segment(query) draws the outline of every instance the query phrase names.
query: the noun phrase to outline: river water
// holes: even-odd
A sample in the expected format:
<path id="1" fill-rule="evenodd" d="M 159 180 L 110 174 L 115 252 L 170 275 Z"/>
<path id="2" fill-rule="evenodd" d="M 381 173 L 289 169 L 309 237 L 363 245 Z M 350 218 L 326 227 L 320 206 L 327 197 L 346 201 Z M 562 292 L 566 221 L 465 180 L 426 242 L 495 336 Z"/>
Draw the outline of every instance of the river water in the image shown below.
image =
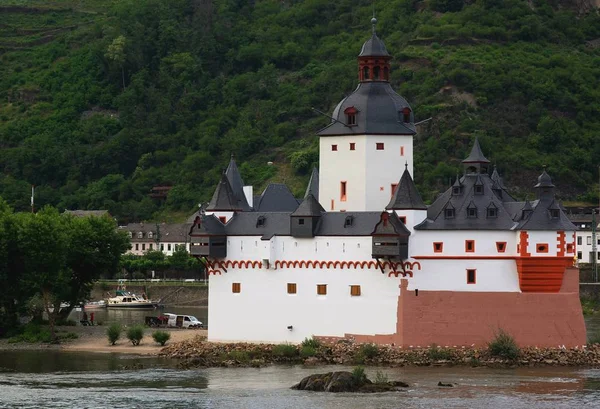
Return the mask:
<path id="1" fill-rule="evenodd" d="M 289 388 L 305 376 L 314 373 L 353 369 L 341 366 L 335 367 L 272 366 L 264 368 L 216 368 L 192 370 L 177 370 L 175 361 L 162 359 L 113 354 L 72 353 L 49 350 L 45 351 L 0 351 L 0 408 L 140 408 L 144 409 L 167 408 L 226 408 L 271 409 L 304 408 L 313 409 L 472 408 L 521 408 L 525 409 L 600 408 L 600 369 L 572 368 L 559 367 L 502 369 L 460 367 L 394 368 L 366 368 L 367 375 L 373 379 L 377 370 L 381 371 L 391 380 L 404 380 L 412 386 L 400 392 L 367 395 L 355 394 L 334 394 L 294 391 Z M 124 312 L 118 318 L 115 311 L 107 311 L 104 320 L 127 319 L 127 313 L 134 322 L 153 312 Z M 171 308 L 167 312 L 191 313 L 202 320 L 202 309 L 197 308 L 182 310 Z M 439 388 L 438 381 L 456 383 L 455 388 Z M 588 328 L 598 328 L 599 318 L 588 319 Z M 142 367 L 136 371 L 127 368 Z"/>

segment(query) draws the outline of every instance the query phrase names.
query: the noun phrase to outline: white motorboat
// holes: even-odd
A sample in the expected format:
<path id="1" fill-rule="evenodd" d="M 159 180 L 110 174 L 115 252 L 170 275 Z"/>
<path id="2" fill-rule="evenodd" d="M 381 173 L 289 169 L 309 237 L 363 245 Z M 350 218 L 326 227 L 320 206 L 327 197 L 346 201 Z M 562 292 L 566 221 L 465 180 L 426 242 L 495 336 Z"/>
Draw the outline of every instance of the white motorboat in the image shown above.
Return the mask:
<path id="1" fill-rule="evenodd" d="M 108 308 L 121 308 L 144 309 L 154 309 L 158 304 L 150 300 L 144 296 L 139 296 L 128 291 L 127 292 L 123 286 L 116 291 L 116 296 L 107 299 L 106 304 Z"/>

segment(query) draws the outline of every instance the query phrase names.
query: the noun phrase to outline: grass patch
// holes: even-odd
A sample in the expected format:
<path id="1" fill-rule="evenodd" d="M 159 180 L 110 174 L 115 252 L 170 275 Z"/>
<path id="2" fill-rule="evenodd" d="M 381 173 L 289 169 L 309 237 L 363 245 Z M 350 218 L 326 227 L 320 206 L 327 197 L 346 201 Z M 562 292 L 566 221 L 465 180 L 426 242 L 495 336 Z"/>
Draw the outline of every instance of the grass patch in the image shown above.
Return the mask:
<path id="1" fill-rule="evenodd" d="M 429 358 L 433 361 L 450 360 L 452 359 L 452 352 L 448 349 L 439 347 L 435 344 L 430 346 L 428 350 L 428 354 Z"/>
<path id="2" fill-rule="evenodd" d="M 379 347 L 374 344 L 362 344 L 359 350 L 354 357 L 354 362 L 357 364 L 364 364 L 366 360 L 371 360 L 379 355 Z"/>
<path id="3" fill-rule="evenodd" d="M 302 358 L 306 358 L 315 356 L 317 351 L 314 347 L 310 346 L 302 346 L 300 350 L 300 355 Z"/>
<path id="4" fill-rule="evenodd" d="M 276 357 L 287 358 L 293 358 L 297 356 L 298 354 L 298 350 L 295 345 L 285 344 L 281 344 L 274 346 L 272 350 L 272 355 Z"/>
<path id="5" fill-rule="evenodd" d="M 227 354 L 227 359 L 229 360 L 233 360 L 241 363 L 245 363 L 249 362 L 251 358 L 249 353 L 245 351 L 232 351 Z"/>
<path id="6" fill-rule="evenodd" d="M 378 370 L 376 373 L 374 381 L 375 384 L 387 384 L 389 381 L 388 376 L 382 372 Z"/>
<path id="7" fill-rule="evenodd" d="M 492 356 L 501 358 L 514 360 L 520 355 L 520 350 L 516 342 L 512 336 L 502 329 L 499 329 L 495 336 L 493 340 L 488 343 L 488 351 Z"/>
<path id="8" fill-rule="evenodd" d="M 309 338 L 305 338 L 301 345 L 303 346 L 301 347 L 310 347 L 316 350 L 320 348 L 322 344 L 321 343 L 319 340 L 313 337 Z"/>

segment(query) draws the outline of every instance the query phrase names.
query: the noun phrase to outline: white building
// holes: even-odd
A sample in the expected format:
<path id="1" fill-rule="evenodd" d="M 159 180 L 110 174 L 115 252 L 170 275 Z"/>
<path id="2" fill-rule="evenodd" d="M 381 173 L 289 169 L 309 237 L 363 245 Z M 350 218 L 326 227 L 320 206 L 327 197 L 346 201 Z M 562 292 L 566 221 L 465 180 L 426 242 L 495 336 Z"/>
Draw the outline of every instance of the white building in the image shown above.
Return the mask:
<path id="1" fill-rule="evenodd" d="M 190 224 L 142 223 L 131 223 L 127 225 L 118 227 L 121 230 L 126 231 L 130 239 L 132 247 L 126 254 L 143 255 L 149 251 L 160 251 L 168 256 L 172 255 L 175 250 L 180 247 L 184 248 L 189 252 L 189 234 Z"/>
<path id="2" fill-rule="evenodd" d="M 408 346 L 484 344 L 502 327 L 524 345 L 584 345 L 585 327 L 579 302 L 577 270 L 571 268 L 575 255 L 575 229 L 554 197 L 554 185 L 545 170 L 536 183 L 537 200 L 521 203 L 510 196 L 496 170 L 491 171 L 477 139 L 469 156 L 464 161 L 464 174 L 430 206 L 425 206 L 412 180 L 414 119 L 410 105 L 392 89 L 388 81 L 390 54 L 374 32 L 359 54 L 359 87 L 335 107 L 332 123 L 320 132 L 320 161 L 302 200 L 296 200 L 284 185 L 270 185 L 259 199 L 252 197 L 251 189 L 245 186 L 233 158 L 204 213 L 197 215 L 191 233 L 191 253 L 203 259 L 209 274 L 209 339 L 216 341 L 299 342 L 307 337 L 344 338 Z"/>

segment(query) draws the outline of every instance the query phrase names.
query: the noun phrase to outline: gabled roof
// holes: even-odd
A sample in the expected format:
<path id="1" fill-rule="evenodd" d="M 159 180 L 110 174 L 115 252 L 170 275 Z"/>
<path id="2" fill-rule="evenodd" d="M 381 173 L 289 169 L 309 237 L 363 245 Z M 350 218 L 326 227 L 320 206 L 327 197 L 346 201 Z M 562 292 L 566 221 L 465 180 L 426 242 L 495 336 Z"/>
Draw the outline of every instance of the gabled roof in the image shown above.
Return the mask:
<path id="1" fill-rule="evenodd" d="M 213 214 L 209 215 L 203 215 L 197 216 L 190 229 L 190 235 L 226 235 L 225 227 L 217 217 Z"/>
<path id="2" fill-rule="evenodd" d="M 310 178 L 304 197 L 306 198 L 310 192 L 317 200 L 318 202 L 319 198 L 319 175 L 318 168 L 314 167 L 311 174 Z"/>
<path id="3" fill-rule="evenodd" d="M 332 116 L 335 120 L 318 132 L 319 136 L 354 135 L 413 135 L 417 133 L 411 116 L 411 122 L 404 123 L 399 113 L 410 106 L 404 98 L 396 93 L 388 82 L 376 82 L 361 82 L 353 93 L 341 101 L 335 109 Z M 358 111 L 356 115 L 356 125 L 350 126 L 346 125 L 347 120 L 344 111 L 352 106 Z"/>
<path id="4" fill-rule="evenodd" d="M 476 138 L 471 151 L 468 157 L 462 161 L 463 164 L 472 163 L 490 163 L 490 161 L 486 158 L 485 157 L 482 151 L 479 143 L 478 138 Z"/>
<path id="5" fill-rule="evenodd" d="M 388 213 L 384 211 L 380 213 L 380 218 L 373 231 L 372 235 L 391 235 L 389 234 L 402 235 L 407 236 L 411 234 L 404 224 L 394 212 Z"/>
<path id="6" fill-rule="evenodd" d="M 286 185 L 282 184 L 269 184 L 265 189 L 254 206 L 255 211 L 262 212 L 286 212 L 284 211 L 292 212 L 298 208 L 298 201 Z"/>
<path id="7" fill-rule="evenodd" d="M 293 213 L 292 212 L 291 216 L 302 217 L 317 217 L 322 215 L 326 211 L 324 209 L 313 195 L 310 192 L 309 194 Z"/>
<path id="8" fill-rule="evenodd" d="M 395 191 L 389 203 L 385 208 L 389 210 L 406 210 L 410 209 L 417 210 L 426 210 L 427 208 L 422 199 L 406 166 L 405 170 Z"/>
<path id="9" fill-rule="evenodd" d="M 243 207 L 234 193 L 229 181 L 225 173 L 223 173 L 219 183 L 206 210 L 215 211 L 228 211 L 243 210 Z"/>

